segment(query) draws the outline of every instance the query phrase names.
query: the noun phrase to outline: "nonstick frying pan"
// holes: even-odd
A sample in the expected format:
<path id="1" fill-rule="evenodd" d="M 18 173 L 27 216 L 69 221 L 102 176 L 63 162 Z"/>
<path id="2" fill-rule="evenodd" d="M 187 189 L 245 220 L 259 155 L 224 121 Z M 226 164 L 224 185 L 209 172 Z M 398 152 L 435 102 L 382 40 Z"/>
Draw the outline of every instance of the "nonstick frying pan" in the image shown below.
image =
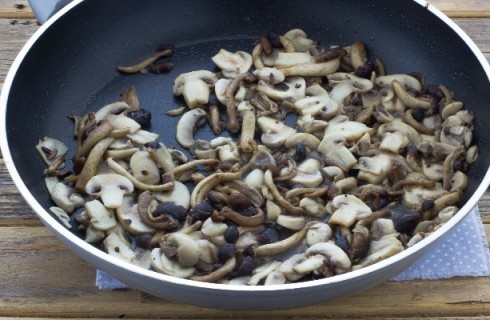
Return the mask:
<path id="1" fill-rule="evenodd" d="M 360 2 L 355 0 L 332 1 L 240 1 L 220 0 L 196 1 L 190 0 L 160 1 L 108 0 L 104 1 L 86 0 L 71 3 L 43 25 L 21 51 L 7 77 L 1 97 L 1 144 L 3 156 L 14 181 L 25 198 L 49 229 L 72 250 L 93 265 L 133 287 L 167 299 L 213 308 L 249 310 L 290 308 L 323 302 L 368 288 L 390 278 L 410 265 L 459 222 L 475 205 L 489 184 L 490 128 L 486 123 L 490 116 L 490 67 L 469 37 L 444 15 L 423 1 L 397 1 L 385 0 Z M 172 108 L 181 102 L 173 97 L 171 87 L 176 76 L 185 71 L 214 68 L 210 57 L 222 47 L 230 51 L 250 50 L 258 37 L 270 31 L 283 33 L 293 28 L 300 28 L 323 44 L 346 45 L 360 39 L 367 44 L 370 58 L 378 56 L 382 58 L 389 73 L 423 72 L 430 83 L 445 83 L 475 116 L 475 139 L 481 154 L 468 173 L 469 179 L 464 206 L 454 218 L 425 240 L 395 256 L 363 269 L 330 278 L 300 283 L 266 287 L 248 287 L 201 283 L 174 278 L 142 269 L 117 260 L 85 242 L 66 229 L 49 214 L 47 209 L 52 205 L 43 182 L 43 167 L 34 147 L 40 137 L 48 136 L 72 142 L 72 126 L 66 115 L 87 113 L 117 99 L 124 89 L 133 86 L 137 87 L 141 105 L 153 111 L 152 130 L 160 134 L 167 145 L 178 145 L 174 139 L 176 120 L 164 115 L 164 110 Z M 121 75 L 116 70 L 116 65 L 129 65 L 146 57 L 162 43 L 174 43 L 177 49 L 172 59 L 174 70 L 167 75 Z M 212 131 L 204 129 L 198 132 L 203 137 L 209 137 Z"/>

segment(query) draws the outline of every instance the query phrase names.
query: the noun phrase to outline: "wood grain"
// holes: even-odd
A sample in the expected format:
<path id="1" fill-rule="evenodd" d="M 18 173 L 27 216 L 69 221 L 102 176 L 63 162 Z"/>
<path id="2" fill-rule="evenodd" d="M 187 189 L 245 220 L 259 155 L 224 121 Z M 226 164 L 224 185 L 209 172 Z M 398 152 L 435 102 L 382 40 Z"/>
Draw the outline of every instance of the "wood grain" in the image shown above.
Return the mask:
<path id="1" fill-rule="evenodd" d="M 173 318 L 212 318 L 216 319 L 233 318 L 294 317 L 298 318 L 346 317 L 373 317 L 379 315 L 379 310 L 383 310 L 382 316 L 410 317 L 415 315 L 434 316 L 475 316 L 479 314 L 490 314 L 490 278 L 459 278 L 447 280 L 395 282 L 388 282 L 367 291 L 339 300 L 310 307 L 279 311 L 265 312 L 235 312 L 211 310 L 167 301 L 134 290 L 100 291 L 94 285 L 95 270 L 82 261 L 56 240 L 45 227 L 0 227 L 0 260 L 3 266 L 0 275 L 0 284 L 10 290 L 1 292 L 0 307 L 0 316 L 14 316 L 20 314 L 26 317 L 82 317 L 86 316 L 117 317 L 124 314 L 128 318 L 139 317 L 168 319 Z"/>
<path id="2" fill-rule="evenodd" d="M 364 318 L 389 319 L 414 319 L 419 318 L 442 319 L 490 319 L 490 278 L 457 278 L 446 280 L 398 282 L 388 282 L 363 292 L 336 301 L 300 309 L 268 312 L 232 312 L 206 309 L 168 301 L 134 290 L 100 291 L 94 285 L 95 269 L 73 254 L 46 229 L 22 198 L 9 176 L 3 160 L 0 155 L 0 319 L 60 319 L 105 318 L 215 319 L 258 319 L 262 318 L 289 319 L 319 319 L 332 318 L 341 319 Z M 14 58 L 25 43 L 38 27 L 26 0 L 0 0 L 0 87 Z M 488 59 L 490 59 L 490 0 L 430 0 L 429 2 L 454 19 L 459 26 L 472 38 Z M 478 202 L 488 240 L 490 238 L 490 191 Z"/>

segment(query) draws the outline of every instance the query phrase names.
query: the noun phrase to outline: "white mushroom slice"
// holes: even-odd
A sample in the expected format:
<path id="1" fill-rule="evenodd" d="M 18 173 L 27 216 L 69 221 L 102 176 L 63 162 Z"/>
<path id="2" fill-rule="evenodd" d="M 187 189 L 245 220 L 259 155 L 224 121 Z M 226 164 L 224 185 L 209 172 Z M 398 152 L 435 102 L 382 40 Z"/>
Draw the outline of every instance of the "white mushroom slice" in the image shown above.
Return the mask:
<path id="1" fill-rule="evenodd" d="M 160 172 L 158 167 L 149 154 L 148 151 L 142 150 L 133 154 L 131 158 L 129 163 L 133 176 L 138 180 L 144 183 L 149 184 L 157 184 L 160 180 Z"/>
<path id="2" fill-rule="evenodd" d="M 278 271 L 272 271 L 272 272 L 268 274 L 264 282 L 265 287 L 266 286 L 271 285 L 277 285 L 286 283 L 287 279 L 285 278 L 284 274 Z"/>
<path id="3" fill-rule="evenodd" d="M 415 78 L 409 75 L 403 74 L 391 74 L 393 75 L 389 75 L 381 76 L 376 78 L 376 84 L 381 85 L 390 85 L 391 87 L 392 82 L 395 80 L 404 85 L 416 91 L 421 91 L 422 87 L 421 83 Z"/>
<path id="4" fill-rule="evenodd" d="M 294 230 L 299 230 L 303 229 L 306 224 L 306 220 L 304 216 L 295 216 L 283 215 L 279 215 L 276 220 L 276 223 L 281 226 L 287 229 Z"/>
<path id="5" fill-rule="evenodd" d="M 242 232 L 239 237 L 235 244 L 236 248 L 240 250 L 244 250 L 249 247 L 257 244 L 257 238 L 255 234 L 251 232 Z"/>
<path id="6" fill-rule="evenodd" d="M 444 143 L 450 144 L 454 146 L 463 146 L 468 149 L 472 141 L 473 137 L 472 129 L 468 127 L 467 122 L 472 122 L 472 117 L 467 110 L 463 110 L 449 117 L 444 121 L 442 125 L 442 129 L 440 135 L 440 141 Z"/>
<path id="7" fill-rule="evenodd" d="M 378 184 L 385 179 L 392 168 L 394 163 L 393 158 L 390 154 L 380 153 L 372 157 L 360 157 L 357 165 L 352 168 L 360 169 L 358 175 L 358 179 L 364 180 L 372 184 Z"/>
<path id="8" fill-rule="evenodd" d="M 443 165 L 438 163 L 431 163 L 427 160 L 426 159 L 422 159 L 422 171 L 425 176 L 429 179 L 433 181 L 442 181 L 443 179 Z"/>
<path id="9" fill-rule="evenodd" d="M 232 53 L 222 48 L 216 55 L 210 59 L 221 69 L 224 76 L 228 78 L 234 78 L 238 74 L 248 72 L 252 65 L 252 56 L 248 53 L 243 51 L 239 51 Z"/>
<path id="10" fill-rule="evenodd" d="M 129 134 L 127 135 L 129 139 L 131 139 L 132 142 L 136 144 L 144 145 L 151 142 L 155 142 L 158 140 L 159 136 L 158 134 L 144 130 L 140 129 L 133 134 Z"/>
<path id="11" fill-rule="evenodd" d="M 323 182 L 323 178 L 320 171 L 321 165 L 319 161 L 315 159 L 310 158 L 305 160 L 300 164 L 297 167 L 296 173 L 294 177 L 290 180 L 292 183 L 296 183 L 304 185 L 306 187 L 310 187 L 315 188 Z"/>
<path id="12" fill-rule="evenodd" d="M 106 236 L 106 235 L 105 231 L 98 230 L 96 229 L 91 225 L 90 225 L 86 228 L 85 232 L 85 236 L 84 241 L 88 243 L 96 244 L 101 242 Z"/>
<path id="13" fill-rule="evenodd" d="M 187 210 L 190 208 L 190 194 L 189 190 L 186 185 L 178 181 L 174 181 L 174 187 L 172 191 L 166 192 L 152 192 L 155 199 L 161 202 L 171 202 L 177 205 L 182 207 Z"/>
<path id="14" fill-rule="evenodd" d="M 128 109 L 129 109 L 129 105 L 125 102 L 121 101 L 116 101 L 118 102 L 111 103 L 101 108 L 97 111 L 95 113 L 95 123 L 97 123 L 102 120 L 106 118 L 109 114 L 115 115 L 119 114 Z"/>
<path id="15" fill-rule="evenodd" d="M 199 247 L 200 254 L 199 255 L 199 261 L 208 264 L 213 264 L 217 262 L 218 260 L 218 249 L 213 243 L 208 240 L 204 239 L 199 239 L 195 240 Z"/>
<path id="16" fill-rule="evenodd" d="M 311 225 L 307 233 L 306 238 L 306 242 L 308 246 L 311 246 L 317 243 L 323 242 L 327 242 L 332 236 L 333 232 L 330 226 L 326 223 L 319 222 L 315 222 L 315 223 Z"/>
<path id="17" fill-rule="evenodd" d="M 300 200 L 299 207 L 303 208 L 306 212 L 308 216 L 316 217 L 317 218 L 321 218 L 325 216 L 326 212 L 324 205 L 323 205 L 316 201 L 310 198 L 304 197 L 304 198 Z"/>
<path id="18" fill-rule="evenodd" d="M 136 235 L 148 233 L 153 233 L 157 230 L 147 225 L 142 221 L 137 209 L 137 204 L 134 202 L 132 197 L 127 196 L 123 198 L 123 202 L 121 206 L 116 210 L 117 219 L 123 228 L 128 231 Z"/>
<path id="19" fill-rule="evenodd" d="M 188 278 L 192 276 L 195 271 L 195 267 L 183 267 L 176 261 L 171 260 L 162 253 L 160 248 L 156 248 L 151 251 L 151 266 L 157 271 L 162 273 L 180 278 Z"/>
<path id="20" fill-rule="evenodd" d="M 383 139 L 379 147 L 379 150 L 382 150 L 391 152 L 396 153 L 400 153 L 400 151 L 408 145 L 409 141 L 407 137 L 403 134 L 400 132 L 387 132 L 383 137 Z"/>
<path id="21" fill-rule="evenodd" d="M 180 74 L 174 82 L 173 91 L 174 95 L 178 96 L 183 95 L 186 103 L 189 108 L 192 109 L 208 103 L 210 91 L 209 87 L 214 85 L 218 79 L 214 73 L 206 70 L 201 70 Z"/>
<path id="22" fill-rule="evenodd" d="M 354 141 L 362 137 L 366 133 L 372 130 L 364 124 L 359 122 L 354 121 L 350 121 L 348 117 L 344 115 L 339 115 L 329 121 L 326 130 L 325 128 L 324 140 L 329 138 L 330 136 L 341 137 L 345 138 L 348 141 Z"/>
<path id="23" fill-rule="evenodd" d="M 255 188 L 259 188 L 263 186 L 264 182 L 264 173 L 262 170 L 258 169 L 254 169 L 245 177 L 244 182 L 251 187 Z"/>
<path id="24" fill-rule="evenodd" d="M 134 187 L 131 181 L 125 177 L 118 174 L 112 173 L 107 174 L 100 174 L 93 177 L 88 181 L 85 190 L 89 195 L 99 196 L 104 204 L 105 207 L 110 208 L 115 208 L 119 207 L 122 203 L 124 195 L 133 192 Z"/>
<path id="25" fill-rule="evenodd" d="M 225 223 L 219 222 L 214 222 L 211 218 L 207 218 L 202 225 L 201 230 L 202 234 L 208 237 L 215 237 L 224 235 L 225 232 L 228 227 Z"/>
<path id="26" fill-rule="evenodd" d="M 350 84 L 351 88 L 351 92 L 358 92 L 363 93 L 367 92 L 373 88 L 373 83 L 368 79 L 362 78 L 350 73 L 337 72 L 327 76 L 330 82 L 336 86 L 342 83 L 346 83 Z"/>
<path id="27" fill-rule="evenodd" d="M 69 148 L 62 142 L 56 139 L 51 138 L 47 136 L 39 140 L 37 146 L 36 144 L 36 149 L 44 162 L 49 167 L 55 159 L 66 154 Z M 63 169 L 64 164 L 58 167 Z"/>
<path id="28" fill-rule="evenodd" d="M 384 218 L 380 218 L 376 219 L 372 222 L 370 232 L 370 236 L 372 240 L 378 240 L 382 238 L 383 236 L 392 234 L 396 234 L 394 223 L 392 219 Z"/>
<path id="29" fill-rule="evenodd" d="M 313 57 L 307 52 L 278 52 L 276 58 L 274 62 L 274 68 L 281 68 L 313 63 L 315 62 Z"/>
<path id="30" fill-rule="evenodd" d="M 113 115 L 115 114 L 110 114 L 106 116 L 106 118 L 114 129 L 123 129 L 127 128 L 131 134 L 133 134 L 138 131 L 141 127 L 139 123 L 123 114 Z"/>
<path id="31" fill-rule="evenodd" d="M 321 255 L 327 258 L 330 263 L 334 266 L 337 274 L 344 273 L 350 270 L 351 266 L 351 262 L 349 258 L 345 252 L 332 241 L 324 242 L 317 243 L 309 247 L 306 252 L 306 258 L 317 255 Z"/>
<path id="32" fill-rule="evenodd" d="M 183 147 L 188 148 L 192 148 L 195 144 L 194 136 L 194 132 L 198 126 L 202 125 L 206 120 L 207 112 L 200 108 L 196 108 L 185 113 L 179 120 L 176 131 L 176 139 Z"/>
<path id="33" fill-rule="evenodd" d="M 45 177 L 45 183 L 51 196 L 51 198 L 56 205 L 67 213 L 72 213 L 76 208 L 83 207 L 84 204 L 84 200 L 82 196 L 76 193 L 74 189 L 67 185 L 62 182 L 59 182 L 57 177 Z"/>
<path id="34" fill-rule="evenodd" d="M 332 117 L 336 115 L 338 111 L 338 103 L 332 99 L 330 97 L 327 91 L 318 84 L 310 85 L 306 90 L 306 97 L 302 99 L 298 100 L 294 103 L 296 110 L 302 115 L 310 115 L 315 116 L 322 112 L 322 117 Z"/>
<path id="35" fill-rule="evenodd" d="M 200 254 L 200 250 L 199 246 L 194 239 L 190 236 L 181 232 L 176 232 L 163 237 L 163 241 L 160 242 L 160 246 L 164 252 L 168 251 L 175 252 L 176 258 L 181 266 L 186 267 L 191 267 L 197 264 L 199 260 Z"/>
<path id="36" fill-rule="evenodd" d="M 459 211 L 458 207 L 453 206 L 449 206 L 440 211 L 438 214 L 439 223 L 443 223 L 442 224 L 447 222 Z"/>
<path id="37" fill-rule="evenodd" d="M 282 122 L 273 118 L 263 116 L 257 119 L 257 124 L 262 132 L 261 139 L 262 143 L 266 146 L 270 148 L 277 148 L 284 144 L 287 138 L 291 136 L 296 133 L 296 130 L 286 125 Z"/>
<path id="38" fill-rule="evenodd" d="M 388 132 L 399 132 L 407 137 L 411 146 L 417 146 L 422 141 L 420 135 L 414 128 L 400 120 L 396 119 L 396 120 L 384 123 L 379 127 L 377 132 L 378 136 L 382 136 Z"/>
<path id="39" fill-rule="evenodd" d="M 108 210 L 101 202 L 97 200 L 93 200 L 85 203 L 85 209 L 87 213 L 90 218 L 90 222 L 96 230 L 108 230 L 116 226 L 117 224 L 114 214 L 112 210 Z"/>
<path id="40" fill-rule="evenodd" d="M 216 97 L 221 104 L 226 105 L 226 92 L 228 88 L 232 81 L 231 79 L 224 78 L 220 78 L 215 84 L 215 93 Z"/>
<path id="41" fill-rule="evenodd" d="M 342 169 L 342 171 L 347 172 L 353 165 L 357 163 L 357 160 L 351 152 L 344 145 L 338 144 L 331 140 L 331 137 L 324 137 L 324 138 L 318 147 L 318 151 L 322 152 L 325 156 L 325 161 L 328 165 L 332 165 L 338 167 Z"/>
<path id="42" fill-rule="evenodd" d="M 344 194 L 335 197 L 332 201 L 332 206 L 335 211 L 333 213 L 329 220 L 329 224 L 336 224 L 348 228 L 354 224 L 357 220 L 364 219 L 372 215 L 372 210 L 363 201 L 356 197 L 352 195 Z"/>
<path id="43" fill-rule="evenodd" d="M 270 82 L 272 84 L 277 84 L 282 82 L 286 79 L 285 78 L 284 74 L 279 70 L 275 68 L 265 67 L 264 68 L 258 69 L 253 72 L 253 73 L 257 78 L 266 82 Z"/>
<path id="44" fill-rule="evenodd" d="M 304 78 L 292 76 L 287 78 L 282 82 L 280 84 L 274 85 L 268 82 L 261 80 L 258 81 L 256 89 L 260 92 L 264 93 L 268 97 L 273 100 L 282 101 L 287 99 L 293 102 L 300 99 L 305 98 L 306 83 Z"/>
<path id="45" fill-rule="evenodd" d="M 310 133 L 301 132 L 293 135 L 288 138 L 285 142 L 285 146 L 289 149 L 295 149 L 298 144 L 304 144 L 308 148 L 311 150 L 315 150 L 317 149 L 319 144 L 320 144 L 320 140 Z"/>
<path id="46" fill-rule="evenodd" d="M 294 76 L 311 77 L 318 76 L 318 77 L 322 76 L 326 76 L 335 72 L 336 72 L 340 65 L 340 59 L 333 59 L 326 62 L 318 63 L 312 63 L 295 65 L 284 67 L 280 69 L 286 77 Z"/>
<path id="47" fill-rule="evenodd" d="M 271 260 L 273 261 L 266 262 L 265 264 L 261 265 L 253 270 L 252 273 L 253 274 L 248 283 L 248 285 L 258 285 L 261 280 L 265 278 L 272 272 L 276 270 L 281 264 L 281 262 L 276 260 Z"/>
<path id="48" fill-rule="evenodd" d="M 278 271 L 282 273 L 288 281 L 295 281 L 300 279 L 305 275 L 297 273 L 294 269 L 294 267 L 299 263 L 305 259 L 305 254 L 303 253 L 299 253 L 293 255 L 286 260 L 278 267 Z"/>
<path id="49" fill-rule="evenodd" d="M 54 206 L 49 208 L 52 213 L 56 216 L 65 227 L 69 229 L 72 228 L 72 224 L 71 223 L 70 218 L 66 212 L 62 209 L 58 207 L 54 207 Z"/>
<path id="50" fill-rule="evenodd" d="M 321 133 L 323 137 L 323 132 L 326 127 L 327 127 L 328 123 L 328 122 L 321 120 L 317 120 L 310 115 L 304 115 L 306 116 L 302 116 L 298 117 L 296 124 L 299 130 L 307 133 L 314 134 L 317 136 Z"/>
<path id="51" fill-rule="evenodd" d="M 403 195 L 403 205 L 404 205 L 412 209 L 419 209 L 422 204 L 425 200 L 433 200 L 438 198 L 448 193 L 447 191 L 443 189 L 441 183 L 436 183 L 436 186 L 433 188 L 426 188 L 419 186 L 406 186 L 404 189 L 405 191 Z"/>
<path id="52" fill-rule="evenodd" d="M 295 50 L 299 52 L 303 52 L 308 51 L 310 47 L 314 44 L 314 40 L 308 39 L 307 35 L 303 30 L 299 29 L 292 29 L 284 34 L 284 37 L 291 41 L 293 43 Z"/>
<path id="53" fill-rule="evenodd" d="M 353 267 L 353 269 L 356 269 L 368 266 L 392 256 L 402 251 L 404 248 L 401 242 L 397 238 L 396 234 L 384 235 L 381 239 L 371 242 L 368 254 L 360 263 L 359 265 Z"/>
<path id="54" fill-rule="evenodd" d="M 131 157 L 135 152 L 139 151 L 139 148 L 128 148 L 124 149 L 107 150 L 104 155 L 105 158 L 111 158 L 119 160 L 122 159 L 127 159 Z"/>
<path id="55" fill-rule="evenodd" d="M 296 265 L 294 266 L 293 270 L 299 274 L 304 275 L 306 275 L 312 272 L 322 268 L 327 261 L 325 256 L 320 254 L 315 254 L 317 255 L 312 255 L 308 257 Z"/>
<path id="56" fill-rule="evenodd" d="M 279 216 L 281 215 L 282 211 L 281 207 L 274 202 L 275 201 L 267 200 L 266 202 L 266 206 L 267 220 L 270 221 L 276 221 Z"/>

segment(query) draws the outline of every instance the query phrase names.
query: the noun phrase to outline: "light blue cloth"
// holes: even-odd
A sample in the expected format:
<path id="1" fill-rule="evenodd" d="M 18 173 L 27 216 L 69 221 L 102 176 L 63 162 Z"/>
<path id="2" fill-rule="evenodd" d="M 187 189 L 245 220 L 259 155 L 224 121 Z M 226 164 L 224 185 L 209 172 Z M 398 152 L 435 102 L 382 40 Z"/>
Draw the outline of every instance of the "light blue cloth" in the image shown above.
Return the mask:
<path id="1" fill-rule="evenodd" d="M 419 279 L 441 279 L 450 278 L 458 276 L 490 276 L 490 252 L 478 208 L 475 208 L 467 215 L 463 221 L 450 232 L 444 239 L 428 252 L 417 262 L 394 278 L 394 280 L 401 281 Z M 97 270 L 96 283 L 99 289 L 108 290 L 127 288 L 125 284 L 113 278 L 107 273 Z"/>

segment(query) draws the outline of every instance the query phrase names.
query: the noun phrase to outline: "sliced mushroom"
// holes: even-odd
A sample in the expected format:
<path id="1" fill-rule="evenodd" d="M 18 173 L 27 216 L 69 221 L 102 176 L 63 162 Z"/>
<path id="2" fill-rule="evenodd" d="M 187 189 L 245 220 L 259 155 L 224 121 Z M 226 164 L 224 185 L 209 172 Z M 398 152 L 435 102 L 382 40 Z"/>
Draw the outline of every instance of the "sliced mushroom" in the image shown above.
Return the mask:
<path id="1" fill-rule="evenodd" d="M 170 202 L 174 204 L 182 207 L 187 210 L 190 208 L 190 194 L 189 190 L 186 185 L 178 181 L 174 181 L 174 187 L 171 191 L 165 192 L 154 192 L 153 194 L 154 198 L 161 202 Z"/>
<path id="2" fill-rule="evenodd" d="M 151 266 L 156 270 L 162 273 L 176 277 L 181 278 L 188 278 L 192 276 L 195 271 L 195 267 L 185 267 L 181 266 L 178 262 L 170 259 L 164 254 L 160 248 L 156 248 L 151 251 Z"/>
<path id="3" fill-rule="evenodd" d="M 264 81 L 269 82 L 272 84 L 277 84 L 282 82 L 286 79 L 285 78 L 284 74 L 279 70 L 275 68 L 265 67 L 264 68 L 256 69 L 253 73 L 257 78 Z"/>
<path id="4" fill-rule="evenodd" d="M 56 139 L 55 139 L 49 137 L 45 137 L 39 140 L 38 144 L 36 145 L 36 149 L 46 165 L 50 166 L 56 158 L 63 156 L 68 152 L 68 147 L 62 142 Z M 62 166 L 58 167 L 62 169 Z"/>
<path id="5" fill-rule="evenodd" d="M 407 106 L 413 108 L 418 107 L 424 109 L 429 109 L 431 108 L 431 104 L 430 100 L 428 100 L 421 98 L 417 98 L 412 95 L 405 89 L 404 85 L 397 81 L 398 80 L 394 80 L 391 84 L 393 88 L 393 89 L 400 100 Z"/>
<path id="6" fill-rule="evenodd" d="M 261 138 L 261 142 L 266 146 L 270 148 L 277 148 L 284 144 L 285 141 L 291 136 L 296 133 L 296 130 L 286 125 L 282 122 L 273 118 L 267 117 L 259 117 L 257 120 L 257 124 L 262 132 Z"/>
<path id="7" fill-rule="evenodd" d="M 45 180 L 46 185 L 53 201 L 56 205 L 67 213 L 71 213 L 77 208 L 84 206 L 84 200 L 82 196 L 77 193 L 75 193 L 74 189 L 64 183 L 60 182 L 57 177 L 46 177 Z"/>
<path id="8" fill-rule="evenodd" d="M 156 230 L 150 226 L 146 225 L 139 215 L 136 202 L 134 204 L 133 198 L 126 195 L 123 199 L 122 205 L 116 209 L 116 215 L 118 221 L 124 229 L 134 234 L 138 235 L 150 233 L 154 233 Z"/>
<path id="9" fill-rule="evenodd" d="M 221 69 L 224 76 L 228 78 L 234 78 L 238 74 L 248 72 L 248 71 L 252 65 L 252 56 L 248 53 L 243 51 L 239 51 L 232 53 L 222 48 L 216 55 L 210 59 Z"/>
<path id="10" fill-rule="evenodd" d="M 72 227 L 72 225 L 70 219 L 66 211 L 61 208 L 53 206 L 49 208 L 51 212 L 55 215 L 66 228 L 71 229 Z"/>
<path id="11" fill-rule="evenodd" d="M 193 208 L 198 204 L 202 202 L 210 191 L 217 185 L 224 182 L 227 182 L 239 179 L 241 175 L 240 172 L 224 173 L 219 172 L 211 175 L 200 181 L 196 186 L 192 192 L 191 197 L 191 208 Z"/>
<path id="12" fill-rule="evenodd" d="M 332 74 L 336 72 L 340 66 L 340 59 L 333 59 L 326 62 L 316 63 L 308 63 L 300 64 L 278 68 L 286 77 L 297 76 L 307 77 L 322 76 L 326 76 Z"/>
<path id="13" fill-rule="evenodd" d="M 105 207 L 110 208 L 117 208 L 122 205 L 124 195 L 133 192 L 134 187 L 130 180 L 125 177 L 118 174 L 101 174 L 93 177 L 88 181 L 86 185 L 85 190 L 87 194 L 96 196 L 100 197 Z"/>
<path id="14" fill-rule="evenodd" d="M 293 183 L 303 184 L 306 187 L 311 187 L 313 188 L 319 186 L 323 182 L 323 178 L 320 171 L 321 165 L 319 161 L 315 159 L 310 158 L 305 160 L 297 166 L 296 174 L 289 180 Z"/>
<path id="15" fill-rule="evenodd" d="M 259 80 L 256 87 L 257 91 L 261 92 L 271 99 L 277 101 L 283 101 L 287 99 L 293 102 L 297 100 L 301 99 L 305 97 L 306 84 L 304 78 L 291 76 L 286 78 L 286 80 L 278 84 L 274 85 L 268 82 L 261 80 Z"/>
<path id="16" fill-rule="evenodd" d="M 364 259 L 362 259 L 358 265 L 353 266 L 353 270 L 371 265 L 382 260 L 392 256 L 400 252 L 404 249 L 402 243 L 398 240 L 396 235 L 392 234 L 384 236 L 380 239 L 371 242 L 368 254 Z"/>
<path id="17" fill-rule="evenodd" d="M 306 251 L 306 255 L 307 259 L 316 255 L 320 255 L 326 258 L 335 268 L 336 273 L 339 274 L 344 273 L 350 270 L 351 266 L 351 262 L 349 258 L 345 252 L 332 241 L 323 242 L 317 243 L 309 247 Z M 300 268 L 300 266 L 295 268 L 296 270 Z"/>
<path id="18" fill-rule="evenodd" d="M 207 114 L 202 108 L 196 108 L 185 113 L 179 120 L 176 131 L 176 139 L 183 147 L 187 148 L 191 148 L 195 145 L 194 135 L 194 131 L 201 125 L 206 121 Z"/>
<path id="19" fill-rule="evenodd" d="M 259 245 L 255 250 L 256 256 L 271 256 L 275 255 L 280 254 L 289 250 L 299 243 L 306 235 L 309 226 L 307 225 L 302 229 L 298 231 L 289 237 L 274 243 Z"/>
<path id="20" fill-rule="evenodd" d="M 135 178 L 140 181 L 147 184 L 157 184 L 160 180 L 160 173 L 158 167 L 151 157 L 148 151 L 142 150 L 135 153 L 131 156 L 129 164 L 132 173 Z"/>
<path id="21" fill-rule="evenodd" d="M 204 70 L 200 70 L 181 74 L 174 80 L 173 91 L 174 95 L 179 96 L 183 95 L 188 108 L 193 109 L 197 107 L 208 103 L 210 91 L 210 86 L 214 85 L 218 79 L 214 73 Z"/>
<path id="22" fill-rule="evenodd" d="M 106 208 L 100 201 L 96 200 L 92 200 L 85 203 L 85 209 L 87 213 L 90 218 L 90 222 L 95 229 L 105 231 L 110 229 L 116 226 L 117 224 L 113 211 Z"/>
<path id="23" fill-rule="evenodd" d="M 191 267 L 197 264 L 199 260 L 200 254 L 200 250 L 199 246 L 195 240 L 190 236 L 181 232 L 177 232 L 169 234 L 163 237 L 160 243 L 160 247 L 162 252 L 169 257 L 177 259 L 180 265 L 184 267 Z"/>
<path id="24" fill-rule="evenodd" d="M 335 197 L 332 201 L 332 208 L 335 210 L 329 220 L 329 224 L 336 224 L 348 228 L 354 224 L 358 220 L 363 219 L 368 217 L 372 214 L 372 210 L 363 201 L 356 197 L 352 195 L 344 194 Z"/>
<path id="25" fill-rule="evenodd" d="M 89 180 L 96 174 L 101 159 L 106 150 L 111 144 L 115 139 L 109 137 L 100 141 L 92 148 L 78 177 L 75 187 L 76 191 L 85 191 L 86 185 Z"/>
<path id="26" fill-rule="evenodd" d="M 306 97 L 298 100 L 294 103 L 296 110 L 302 115 L 308 115 L 316 116 L 320 113 L 322 113 L 322 118 L 331 118 L 338 114 L 338 103 L 332 99 L 330 97 L 327 91 L 318 84 L 310 85 L 306 90 Z"/>

